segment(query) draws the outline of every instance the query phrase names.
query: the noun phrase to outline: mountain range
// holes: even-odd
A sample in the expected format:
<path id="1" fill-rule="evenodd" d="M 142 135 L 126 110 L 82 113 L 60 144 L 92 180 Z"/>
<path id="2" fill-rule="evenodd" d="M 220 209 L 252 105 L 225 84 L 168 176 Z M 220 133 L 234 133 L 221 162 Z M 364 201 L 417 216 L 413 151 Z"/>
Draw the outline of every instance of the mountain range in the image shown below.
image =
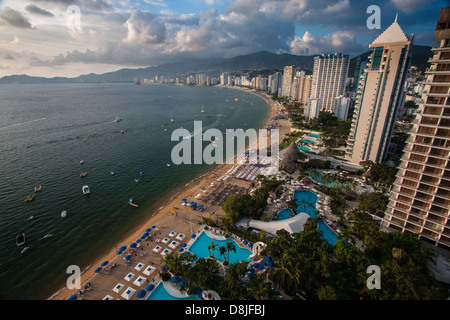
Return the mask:
<path id="1" fill-rule="evenodd" d="M 60 77 L 49 78 L 41 77 L 34 77 L 26 75 L 13 75 L 0 78 L 0 84 L 60 83 L 101 82 L 131 82 L 136 78 L 140 79 L 145 78 L 151 78 L 155 76 L 164 76 L 169 78 L 178 77 L 184 77 L 198 73 L 203 73 L 214 76 L 219 75 L 224 72 L 235 73 L 239 74 L 246 73 L 253 75 L 257 73 L 267 75 L 276 71 L 282 71 L 285 65 L 295 65 L 306 71 L 307 74 L 312 74 L 314 55 L 303 56 L 288 54 L 279 54 L 263 51 L 246 55 L 242 55 L 227 59 L 220 59 L 198 60 L 192 59 L 150 67 L 134 69 L 126 68 L 117 71 L 100 74 L 87 74 L 72 78 Z M 412 65 L 417 67 L 420 71 L 424 72 L 429 65 L 428 60 L 433 54 L 429 46 L 414 45 L 413 48 Z M 371 51 L 367 51 L 350 60 L 349 73 L 350 78 L 353 74 L 354 64 L 357 57 L 367 58 Z"/>

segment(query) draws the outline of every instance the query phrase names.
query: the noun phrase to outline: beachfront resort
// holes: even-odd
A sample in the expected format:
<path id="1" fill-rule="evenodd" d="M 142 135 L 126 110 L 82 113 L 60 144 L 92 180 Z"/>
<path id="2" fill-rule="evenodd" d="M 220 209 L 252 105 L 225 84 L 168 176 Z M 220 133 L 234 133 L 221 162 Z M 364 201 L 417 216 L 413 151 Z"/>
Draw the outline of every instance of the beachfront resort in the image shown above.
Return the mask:
<path id="1" fill-rule="evenodd" d="M 363 292 L 364 285 L 365 266 L 372 258 L 371 249 L 383 243 L 393 243 L 396 235 L 374 230 L 390 186 L 378 178 L 377 166 L 372 166 L 373 173 L 350 166 L 338 157 L 330 156 L 323 144 L 321 132 L 308 130 L 293 131 L 285 109 L 278 105 L 277 111 L 272 118 L 268 129 L 279 128 L 286 147 L 280 150 L 279 171 L 274 173 L 266 169 L 270 164 L 265 157 L 258 157 L 256 163 L 249 163 L 249 154 L 260 150 L 248 150 L 244 161 L 231 165 L 224 165 L 193 182 L 178 194 L 151 220 L 154 224 L 143 227 L 128 238 L 128 243 L 117 244 L 112 255 L 101 258 L 84 273 L 82 290 L 61 290 L 57 298 L 76 300 L 176 300 L 337 299 L 374 298 L 370 292 Z M 337 280 L 331 273 L 319 270 L 341 270 L 345 276 Z M 342 254 L 356 257 L 352 262 L 344 260 Z M 352 279 L 342 284 L 342 279 Z M 416 240 L 407 237 L 406 242 Z M 309 264 L 301 263 L 308 260 Z"/>

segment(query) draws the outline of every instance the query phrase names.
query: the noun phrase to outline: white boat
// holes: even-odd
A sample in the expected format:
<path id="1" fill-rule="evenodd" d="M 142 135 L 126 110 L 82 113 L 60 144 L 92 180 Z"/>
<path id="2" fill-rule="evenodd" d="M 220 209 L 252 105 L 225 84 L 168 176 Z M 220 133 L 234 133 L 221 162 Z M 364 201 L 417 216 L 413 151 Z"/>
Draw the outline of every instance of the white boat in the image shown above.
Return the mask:
<path id="1" fill-rule="evenodd" d="M 166 165 L 167 167 L 171 167 L 171 166 L 168 162 Z"/>
<path id="2" fill-rule="evenodd" d="M 173 122 L 174 122 L 173 114 L 171 111 L 171 117 L 170 121 Z"/>
<path id="3" fill-rule="evenodd" d="M 202 107 L 201 112 L 204 113 L 205 112 L 203 104 L 202 103 Z"/>
<path id="4" fill-rule="evenodd" d="M 122 118 L 118 117 L 116 117 L 114 121 L 114 122 L 118 122 L 122 121 Z"/>
<path id="5" fill-rule="evenodd" d="M 61 217 L 64 218 L 66 217 L 67 213 L 65 210 L 61 212 Z"/>
<path id="6" fill-rule="evenodd" d="M 84 194 L 86 195 L 90 193 L 90 190 L 88 185 L 84 185 L 82 188 L 83 195 Z"/>
<path id="7" fill-rule="evenodd" d="M 25 242 L 25 234 L 23 233 L 19 233 L 21 234 L 17 235 L 16 240 L 16 245 L 19 246 L 23 245 Z"/>
<path id="8" fill-rule="evenodd" d="M 51 234 L 46 234 L 43 238 L 44 239 L 46 239 L 52 237 L 54 236 Z"/>
<path id="9" fill-rule="evenodd" d="M 28 250 L 30 248 L 28 246 L 22 249 L 21 254 L 22 254 Z"/>

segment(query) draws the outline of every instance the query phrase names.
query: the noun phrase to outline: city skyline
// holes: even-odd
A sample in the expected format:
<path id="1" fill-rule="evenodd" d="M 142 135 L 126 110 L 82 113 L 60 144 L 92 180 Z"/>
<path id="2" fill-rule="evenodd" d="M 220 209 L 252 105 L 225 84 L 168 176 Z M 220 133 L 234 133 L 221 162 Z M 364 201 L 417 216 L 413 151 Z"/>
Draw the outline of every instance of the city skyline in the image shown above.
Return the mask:
<path id="1" fill-rule="evenodd" d="M 380 29 L 368 29 L 367 20 L 372 15 L 366 12 L 369 4 L 349 0 L 319 1 L 295 1 L 291 0 L 273 1 L 235 0 L 175 1 L 170 0 L 120 1 L 98 0 L 41 0 L 37 1 L 23 0 L 18 1 L 0 0 L 0 77 L 16 74 L 51 77 L 56 76 L 74 77 L 82 74 L 111 72 L 124 68 L 135 68 L 158 65 L 188 58 L 227 58 L 259 51 L 305 55 L 340 52 L 354 56 L 366 51 L 370 42 L 391 23 L 396 15 L 407 33 L 415 33 L 416 45 L 434 45 L 431 41 L 437 18 L 445 0 L 417 1 L 394 0 L 376 1 L 370 4 L 380 6 Z M 68 14 L 70 5 L 80 9 L 79 21 Z"/>

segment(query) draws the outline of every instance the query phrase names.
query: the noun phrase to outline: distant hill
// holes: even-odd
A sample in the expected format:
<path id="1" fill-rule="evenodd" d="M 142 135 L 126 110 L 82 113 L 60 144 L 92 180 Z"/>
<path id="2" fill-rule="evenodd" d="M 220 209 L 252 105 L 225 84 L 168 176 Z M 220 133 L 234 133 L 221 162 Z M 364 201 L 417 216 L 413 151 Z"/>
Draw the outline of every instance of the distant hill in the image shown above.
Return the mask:
<path id="1" fill-rule="evenodd" d="M 117 71 L 100 74 L 87 74 L 72 78 L 58 77 L 51 78 L 37 77 L 33 77 L 26 75 L 18 75 L 6 76 L 0 79 L 0 84 L 7 84 L 16 83 L 20 84 L 47 83 L 114 82 L 131 82 L 135 78 L 148 78 L 157 76 L 176 77 L 174 76 L 183 77 L 197 73 L 204 73 L 212 75 L 218 75 L 224 72 L 234 73 L 235 72 L 247 72 L 251 74 L 258 72 L 267 75 L 277 70 L 282 71 L 285 65 L 295 65 L 306 71 L 307 75 L 312 73 L 315 55 L 303 56 L 288 54 L 277 54 L 263 51 L 246 55 L 242 55 L 227 59 L 192 59 L 150 67 L 135 69 L 125 68 Z M 428 66 L 428 58 L 432 56 L 431 47 L 416 45 L 413 49 L 412 65 L 416 66 L 419 70 L 424 71 Z M 355 58 L 350 59 L 349 76 L 353 75 Z M 363 57 L 368 57 L 371 51 L 368 51 L 358 56 Z"/>

